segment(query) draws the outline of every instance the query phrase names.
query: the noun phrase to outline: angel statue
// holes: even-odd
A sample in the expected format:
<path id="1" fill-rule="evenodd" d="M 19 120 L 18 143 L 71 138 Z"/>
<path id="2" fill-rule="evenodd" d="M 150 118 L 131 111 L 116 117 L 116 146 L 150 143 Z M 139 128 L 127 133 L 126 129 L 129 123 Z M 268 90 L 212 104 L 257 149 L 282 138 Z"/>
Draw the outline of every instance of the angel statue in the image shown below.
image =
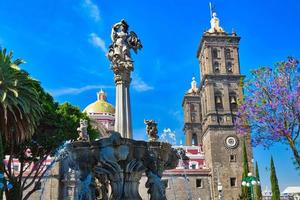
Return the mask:
<path id="1" fill-rule="evenodd" d="M 149 138 L 149 141 L 153 142 L 157 141 L 158 137 L 157 123 L 153 120 L 144 120 L 144 122 L 146 125 L 146 131 Z"/>
<path id="2" fill-rule="evenodd" d="M 112 63 L 113 67 L 118 67 L 122 66 L 130 68 L 134 67 L 133 66 L 133 62 L 130 53 L 130 49 L 133 49 L 136 54 L 137 50 L 142 48 L 142 45 L 136 34 L 132 31 L 129 34 L 128 31 L 129 26 L 124 19 L 114 25 L 112 29 L 111 36 L 112 43 L 109 47 L 108 55 L 107 55 L 109 59 Z"/>
<path id="3" fill-rule="evenodd" d="M 78 136 L 77 141 L 89 141 L 89 136 L 87 132 L 88 123 L 87 120 L 83 119 L 80 119 L 80 125 L 77 129 L 77 130 L 79 134 L 79 138 Z"/>

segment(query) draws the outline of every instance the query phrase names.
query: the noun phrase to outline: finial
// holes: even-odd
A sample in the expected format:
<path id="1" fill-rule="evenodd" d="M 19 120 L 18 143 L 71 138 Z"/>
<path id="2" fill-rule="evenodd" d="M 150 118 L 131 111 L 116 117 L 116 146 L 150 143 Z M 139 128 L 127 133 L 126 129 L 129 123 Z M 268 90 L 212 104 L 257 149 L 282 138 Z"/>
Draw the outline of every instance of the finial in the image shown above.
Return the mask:
<path id="1" fill-rule="evenodd" d="M 191 87 L 188 91 L 188 93 L 197 93 L 198 91 L 196 79 L 194 75 L 192 76 Z"/>
<path id="2" fill-rule="evenodd" d="M 97 94 L 98 100 L 102 100 L 106 101 L 107 97 L 106 98 L 106 94 L 102 89 L 101 87 L 101 89 Z"/>

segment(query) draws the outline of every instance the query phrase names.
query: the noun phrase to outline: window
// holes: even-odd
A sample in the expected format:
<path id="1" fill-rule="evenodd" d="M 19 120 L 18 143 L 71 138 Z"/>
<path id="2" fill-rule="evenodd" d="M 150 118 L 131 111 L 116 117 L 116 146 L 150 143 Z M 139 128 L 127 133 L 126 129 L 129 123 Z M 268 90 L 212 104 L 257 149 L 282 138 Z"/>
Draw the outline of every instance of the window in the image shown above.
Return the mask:
<path id="1" fill-rule="evenodd" d="M 213 66 L 213 70 L 215 73 L 219 73 L 220 71 L 219 63 L 218 62 L 214 62 Z"/>
<path id="2" fill-rule="evenodd" d="M 190 107 L 191 112 L 195 112 L 196 110 L 195 109 L 195 105 L 193 104 L 191 104 Z"/>
<path id="3" fill-rule="evenodd" d="M 20 168 L 20 164 L 17 164 L 13 163 L 13 170 L 18 172 L 19 171 L 21 170 L 18 168 Z"/>
<path id="4" fill-rule="evenodd" d="M 230 49 L 226 48 L 225 51 L 225 58 L 227 59 L 231 59 L 231 53 Z"/>
<path id="5" fill-rule="evenodd" d="M 196 187 L 198 188 L 202 188 L 202 179 L 196 179 Z"/>
<path id="6" fill-rule="evenodd" d="M 198 146 L 197 134 L 195 133 L 193 133 L 192 136 L 192 145 Z"/>
<path id="7" fill-rule="evenodd" d="M 168 179 L 164 179 L 163 178 L 162 183 L 164 187 L 165 188 L 169 188 Z"/>
<path id="8" fill-rule="evenodd" d="M 196 164 L 192 163 L 194 164 L 191 164 L 191 169 L 196 169 Z"/>
<path id="9" fill-rule="evenodd" d="M 216 92 L 215 95 L 215 106 L 216 110 L 223 109 L 222 98 L 221 93 L 220 92 Z"/>
<path id="10" fill-rule="evenodd" d="M 196 120 L 196 113 L 191 113 L 191 122 L 195 122 Z"/>
<path id="11" fill-rule="evenodd" d="M 218 51 L 215 47 L 212 51 L 212 57 L 214 58 L 218 58 Z"/>
<path id="12" fill-rule="evenodd" d="M 226 67 L 226 69 L 228 73 L 232 73 L 233 72 L 232 63 L 231 62 L 227 62 Z"/>
<path id="13" fill-rule="evenodd" d="M 229 96 L 230 109 L 233 110 L 237 109 L 237 101 L 236 94 L 234 93 L 230 93 Z"/>
<path id="14" fill-rule="evenodd" d="M 237 186 L 236 179 L 235 177 L 231 177 L 230 180 L 230 186 L 232 187 L 236 187 Z"/>
<path id="15" fill-rule="evenodd" d="M 236 162 L 236 155 L 232 155 L 234 154 L 230 155 L 230 162 Z"/>

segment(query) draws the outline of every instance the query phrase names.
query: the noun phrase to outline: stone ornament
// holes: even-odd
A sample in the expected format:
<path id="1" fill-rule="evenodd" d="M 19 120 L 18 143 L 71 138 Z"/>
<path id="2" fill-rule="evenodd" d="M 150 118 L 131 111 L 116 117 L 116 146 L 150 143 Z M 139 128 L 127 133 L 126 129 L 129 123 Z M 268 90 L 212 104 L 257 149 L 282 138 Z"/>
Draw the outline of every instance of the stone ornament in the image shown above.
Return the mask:
<path id="1" fill-rule="evenodd" d="M 154 142 L 158 140 L 159 137 L 158 136 L 157 123 L 153 120 L 144 120 L 144 122 L 146 125 L 146 131 L 150 142 Z"/>
<path id="2" fill-rule="evenodd" d="M 119 22 L 113 25 L 111 36 L 112 43 L 109 47 L 109 50 L 107 55 L 109 59 L 112 63 L 113 68 L 117 69 L 123 67 L 130 69 L 133 69 L 133 61 L 131 57 L 130 50 L 131 49 L 133 49 L 136 54 L 137 50 L 142 48 L 142 44 L 141 44 L 140 40 L 135 33 L 136 32 L 131 31 L 129 34 L 128 31 L 129 26 L 124 19 Z"/>
<path id="3" fill-rule="evenodd" d="M 79 141 L 89 141 L 89 136 L 87 130 L 88 125 L 88 121 L 84 119 L 80 119 L 80 125 L 77 129 L 79 136 L 77 139 Z"/>

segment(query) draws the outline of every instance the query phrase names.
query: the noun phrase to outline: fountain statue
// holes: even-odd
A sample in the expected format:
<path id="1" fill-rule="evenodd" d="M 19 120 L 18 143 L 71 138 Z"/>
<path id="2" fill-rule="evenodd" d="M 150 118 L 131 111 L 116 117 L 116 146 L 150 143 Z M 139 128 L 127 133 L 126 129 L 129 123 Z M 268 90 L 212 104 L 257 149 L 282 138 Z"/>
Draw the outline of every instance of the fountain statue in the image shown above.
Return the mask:
<path id="1" fill-rule="evenodd" d="M 153 142 L 157 141 L 158 137 L 157 123 L 153 120 L 144 120 L 144 122 L 147 126 L 146 127 L 146 131 L 149 138 L 149 141 Z"/>
<path id="2" fill-rule="evenodd" d="M 131 71 L 133 71 L 133 61 L 130 53 L 130 49 L 133 49 L 135 53 L 142 48 L 142 45 L 136 34 L 132 31 L 128 34 L 128 29 L 129 27 L 125 20 L 122 20 L 113 26 L 111 36 L 112 44 L 110 45 L 108 55 L 107 53 L 108 58 L 111 62 L 111 67 L 114 73 L 114 79 L 116 86 L 116 102 L 115 125 L 115 131 L 121 133 L 122 137 L 128 138 L 132 138 L 131 113 L 130 102 L 129 87 L 131 80 Z"/>
<path id="3" fill-rule="evenodd" d="M 68 160 L 70 168 L 77 171 L 79 178 L 79 183 L 77 187 L 78 193 L 78 198 L 82 200 L 90 200 L 94 199 L 101 200 L 141 200 L 142 198 L 139 193 L 139 181 L 144 173 L 148 179 L 145 185 L 150 196 L 150 200 L 166 200 L 165 187 L 161 180 L 164 170 L 175 168 L 179 161 L 179 156 L 176 150 L 172 148 L 169 143 L 158 141 L 157 130 L 157 123 L 153 120 L 145 120 L 149 137 L 149 142 L 143 141 L 137 141 L 132 139 L 130 115 L 129 87 L 130 77 L 130 73 L 133 69 L 133 62 L 130 53 L 130 49 L 137 51 L 142 45 L 134 32 L 128 33 L 128 24 L 123 20 L 114 25 L 112 31 L 112 44 L 109 50 L 108 57 L 111 62 L 114 73 L 117 93 L 116 98 L 116 122 L 115 131 L 110 132 L 109 136 L 101 138 L 95 141 L 89 141 L 84 121 L 80 120 L 79 135 L 78 140 L 68 144 L 67 148 L 69 153 Z"/>

